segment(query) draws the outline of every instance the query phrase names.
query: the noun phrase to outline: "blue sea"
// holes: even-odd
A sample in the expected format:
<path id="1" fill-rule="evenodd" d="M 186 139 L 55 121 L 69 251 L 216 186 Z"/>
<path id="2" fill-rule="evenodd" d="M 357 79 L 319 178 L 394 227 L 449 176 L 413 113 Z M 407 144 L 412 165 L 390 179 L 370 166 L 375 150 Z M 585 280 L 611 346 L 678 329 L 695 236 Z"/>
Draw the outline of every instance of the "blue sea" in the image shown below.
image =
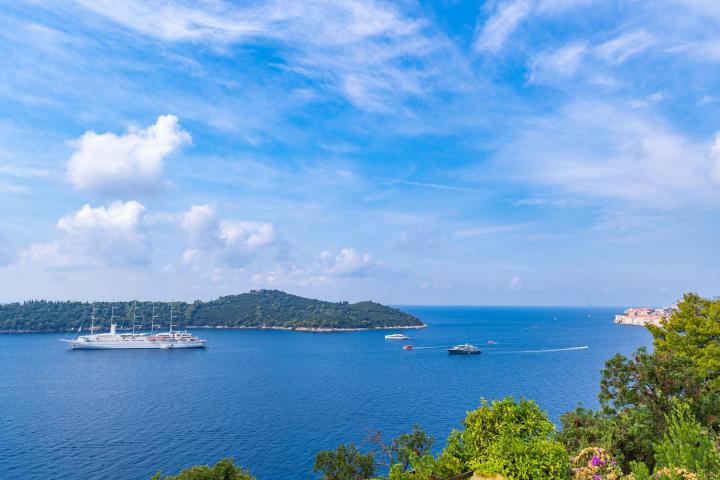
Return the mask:
<path id="1" fill-rule="evenodd" d="M 619 308 L 401 307 L 429 324 L 427 329 L 405 331 L 411 338 L 407 341 L 384 341 L 385 331 L 310 333 L 280 331 L 196 330 L 212 347 L 205 350 L 103 351 L 72 351 L 59 341 L 64 335 L 44 334 L 0 335 L 0 477 L 11 479 L 147 479 L 158 470 L 170 475 L 189 465 L 214 462 L 229 455 L 262 480 L 311 479 L 315 452 L 346 442 L 364 443 L 370 429 L 378 429 L 388 438 L 410 429 L 415 422 L 436 437 L 439 449 L 451 429 L 459 427 L 466 412 L 478 406 L 481 397 L 495 400 L 509 395 L 534 399 L 557 422 L 561 414 L 580 403 L 595 408 L 601 367 L 616 352 L 627 354 L 652 340 L 645 328 L 613 325 L 612 318 Z M 445 347 L 467 341 L 483 348 L 483 355 L 450 356 Z M 408 342 L 417 348 L 409 351 L 401 349 Z"/>

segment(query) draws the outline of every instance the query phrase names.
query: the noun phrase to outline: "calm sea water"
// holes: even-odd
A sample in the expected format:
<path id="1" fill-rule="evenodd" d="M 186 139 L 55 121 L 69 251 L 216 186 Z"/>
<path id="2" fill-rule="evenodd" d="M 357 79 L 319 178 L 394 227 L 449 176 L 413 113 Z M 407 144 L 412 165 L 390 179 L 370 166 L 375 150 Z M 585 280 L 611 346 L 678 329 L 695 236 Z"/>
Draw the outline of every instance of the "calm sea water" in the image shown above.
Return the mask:
<path id="1" fill-rule="evenodd" d="M 276 331 L 196 331 L 210 340 L 211 349 L 192 351 L 71 351 L 53 334 L 0 335 L 0 474 L 1 478 L 44 479 L 147 479 L 158 469 L 169 475 L 188 465 L 212 462 L 230 455 L 261 479 L 313 478 L 311 468 L 315 452 L 349 441 L 362 442 L 370 429 L 379 429 L 389 437 L 410 429 L 417 422 L 442 443 L 451 429 L 458 426 L 466 411 L 477 407 L 480 397 L 492 399 L 511 395 L 533 398 L 556 419 L 579 402 L 595 407 L 600 372 L 605 360 L 616 352 L 627 354 L 652 340 L 646 329 L 611 324 L 617 309 L 575 308 L 403 307 L 430 325 L 428 329 L 405 332 L 412 338 L 407 342 L 384 341 L 385 331 L 319 334 Z M 449 356 L 442 347 L 468 341 L 484 348 L 482 356 Z M 405 342 L 420 348 L 410 351 L 401 350 Z"/>

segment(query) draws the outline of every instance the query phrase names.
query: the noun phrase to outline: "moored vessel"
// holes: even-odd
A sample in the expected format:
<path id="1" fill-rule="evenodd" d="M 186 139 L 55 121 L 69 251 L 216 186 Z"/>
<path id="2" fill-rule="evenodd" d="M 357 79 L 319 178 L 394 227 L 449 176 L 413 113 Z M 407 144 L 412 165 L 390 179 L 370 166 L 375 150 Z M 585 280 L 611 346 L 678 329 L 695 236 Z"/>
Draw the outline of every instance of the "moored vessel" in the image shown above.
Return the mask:
<path id="1" fill-rule="evenodd" d="M 133 314 L 133 322 L 132 331 L 127 333 L 118 333 L 118 327 L 114 316 L 115 307 L 111 306 L 110 332 L 106 333 L 95 333 L 101 328 L 95 325 L 95 309 L 94 305 L 91 320 L 90 335 L 80 335 L 74 340 L 61 340 L 70 344 L 72 349 L 165 349 L 188 348 L 203 348 L 207 346 L 207 340 L 199 338 L 186 331 L 173 331 L 174 306 L 171 306 L 169 328 L 168 332 L 155 332 L 155 308 L 153 304 L 153 315 L 150 333 L 142 333 L 136 330 L 142 329 L 142 323 L 138 329 L 137 320 L 137 304 L 135 304 Z"/>

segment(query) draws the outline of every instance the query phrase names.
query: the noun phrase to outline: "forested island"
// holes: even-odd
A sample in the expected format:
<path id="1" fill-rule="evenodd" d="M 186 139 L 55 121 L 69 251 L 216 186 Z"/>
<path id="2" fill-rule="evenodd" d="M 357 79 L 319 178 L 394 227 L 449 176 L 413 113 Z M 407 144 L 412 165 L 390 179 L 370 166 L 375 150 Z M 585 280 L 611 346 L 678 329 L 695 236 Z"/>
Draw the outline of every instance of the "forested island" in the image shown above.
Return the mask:
<path id="1" fill-rule="evenodd" d="M 341 302 L 331 302 L 305 298 L 276 290 L 253 290 L 247 293 L 221 297 L 213 301 L 175 302 L 127 301 L 121 302 L 100 302 L 56 301 L 34 300 L 0 305 L 0 333 L 29 332 L 63 332 L 89 326 L 94 304 L 96 317 L 102 325 L 108 326 L 113 305 L 116 322 L 123 327 L 130 327 L 134 320 L 148 329 L 155 309 L 155 325 L 168 326 L 171 306 L 175 309 L 173 323 L 180 322 L 181 327 L 244 328 L 268 328 L 317 331 L 394 328 L 420 328 L 425 326 L 420 319 L 397 309 L 369 301 L 355 303 Z"/>

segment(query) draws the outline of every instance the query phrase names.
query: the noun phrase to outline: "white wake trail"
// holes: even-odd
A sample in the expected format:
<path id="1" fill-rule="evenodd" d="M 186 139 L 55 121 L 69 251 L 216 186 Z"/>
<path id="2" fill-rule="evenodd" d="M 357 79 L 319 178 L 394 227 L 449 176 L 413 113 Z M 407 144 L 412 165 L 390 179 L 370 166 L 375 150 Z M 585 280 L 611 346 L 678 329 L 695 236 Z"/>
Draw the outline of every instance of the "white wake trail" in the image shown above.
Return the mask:
<path id="1" fill-rule="evenodd" d="M 531 350 L 521 350 L 520 353 L 537 353 L 556 352 L 565 351 L 582 350 L 590 348 L 587 344 L 583 346 L 580 346 L 564 348 L 549 349 Z"/>

